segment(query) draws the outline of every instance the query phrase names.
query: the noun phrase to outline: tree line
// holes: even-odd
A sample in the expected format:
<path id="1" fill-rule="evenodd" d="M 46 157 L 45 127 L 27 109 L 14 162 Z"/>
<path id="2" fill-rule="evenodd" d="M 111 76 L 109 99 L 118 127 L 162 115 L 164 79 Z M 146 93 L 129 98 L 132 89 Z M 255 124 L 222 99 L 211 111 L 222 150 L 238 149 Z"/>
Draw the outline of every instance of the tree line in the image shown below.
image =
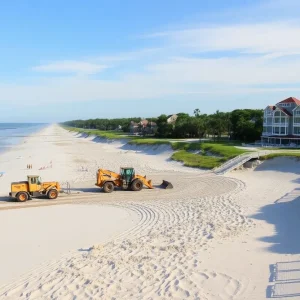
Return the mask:
<path id="1" fill-rule="evenodd" d="M 148 121 L 156 122 L 157 126 L 155 136 L 162 138 L 204 138 L 209 136 L 215 139 L 219 139 L 224 135 L 229 137 L 233 140 L 250 141 L 259 140 L 263 129 L 263 110 L 255 109 L 238 109 L 231 112 L 221 112 L 217 110 L 214 114 L 202 114 L 199 109 L 195 109 L 193 116 L 186 113 L 178 113 L 176 122 L 173 124 L 168 123 L 168 116 L 163 114 L 156 118 L 147 118 Z M 130 132 L 130 122 L 133 121 L 139 123 L 142 119 L 139 117 L 135 118 L 101 119 L 77 120 L 69 121 L 62 124 L 73 127 L 103 130 L 121 130 L 125 132 Z"/>

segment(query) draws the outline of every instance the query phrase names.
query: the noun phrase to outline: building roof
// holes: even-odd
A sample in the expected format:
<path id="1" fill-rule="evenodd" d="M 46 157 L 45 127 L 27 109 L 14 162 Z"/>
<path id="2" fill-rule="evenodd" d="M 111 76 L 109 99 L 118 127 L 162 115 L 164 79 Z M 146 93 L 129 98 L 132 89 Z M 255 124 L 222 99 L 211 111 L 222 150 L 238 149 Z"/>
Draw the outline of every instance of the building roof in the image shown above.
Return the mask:
<path id="1" fill-rule="evenodd" d="M 145 120 L 141 120 L 140 123 L 141 125 L 146 126 L 148 126 L 146 125 L 150 122 L 148 120 L 144 119 Z"/>
<path id="2" fill-rule="evenodd" d="M 292 116 L 292 112 L 291 114 L 289 111 L 282 107 L 278 106 L 277 108 L 279 109 L 287 115 L 290 116 Z"/>
<path id="3" fill-rule="evenodd" d="M 275 108 L 277 107 L 273 105 L 269 105 L 267 107 L 272 109 L 273 110 L 277 109 Z"/>
<path id="4" fill-rule="evenodd" d="M 294 97 L 290 97 L 286 99 L 279 102 L 278 104 L 285 103 L 294 103 L 298 105 L 300 105 L 300 100 Z"/>

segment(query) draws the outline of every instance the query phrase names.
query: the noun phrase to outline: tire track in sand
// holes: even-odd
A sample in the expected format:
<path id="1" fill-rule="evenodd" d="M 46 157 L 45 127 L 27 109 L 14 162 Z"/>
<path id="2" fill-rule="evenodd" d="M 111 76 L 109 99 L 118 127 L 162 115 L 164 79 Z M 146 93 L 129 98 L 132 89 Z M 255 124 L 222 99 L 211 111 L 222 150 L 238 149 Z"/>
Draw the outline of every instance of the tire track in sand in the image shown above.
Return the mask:
<path id="1" fill-rule="evenodd" d="M 16 282 L 1 288 L 0 293 L 0 299 L 28 299 L 51 298 L 55 299 L 68 298 L 106 299 L 110 298 L 143 299 L 159 298 L 164 299 L 185 299 L 192 298 L 217 299 L 217 295 L 221 295 L 221 299 L 241 299 L 244 292 L 248 287 L 248 282 L 240 278 L 236 279 L 226 274 L 212 270 L 202 270 L 201 265 L 201 251 L 205 250 L 214 238 L 220 239 L 236 235 L 250 227 L 251 223 L 244 215 L 231 196 L 244 187 L 241 182 L 224 177 L 211 176 L 203 177 L 198 176 L 197 182 L 188 180 L 182 183 L 185 188 L 167 193 L 163 199 L 155 199 L 157 195 L 146 194 L 141 201 L 132 201 L 130 195 L 122 195 L 122 199 L 112 201 L 99 199 L 83 200 L 74 200 L 73 204 L 100 205 L 111 205 L 124 208 L 139 215 L 139 221 L 137 225 L 115 237 L 103 245 L 95 245 L 86 251 L 66 256 L 55 262 L 46 264 L 26 274 Z M 213 284 L 219 288 L 216 294 L 212 294 L 209 288 Z M 193 188 L 193 198 L 186 196 L 186 190 Z"/>

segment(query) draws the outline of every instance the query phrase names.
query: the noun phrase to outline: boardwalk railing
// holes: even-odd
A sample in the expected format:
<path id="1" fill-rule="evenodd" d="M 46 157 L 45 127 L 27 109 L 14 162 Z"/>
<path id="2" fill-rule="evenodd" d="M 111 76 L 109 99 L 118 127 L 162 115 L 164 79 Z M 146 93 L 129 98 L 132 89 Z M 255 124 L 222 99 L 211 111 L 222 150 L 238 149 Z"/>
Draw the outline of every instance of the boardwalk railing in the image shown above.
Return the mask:
<path id="1" fill-rule="evenodd" d="M 222 175 L 242 165 L 246 162 L 254 158 L 258 158 L 257 159 L 261 156 L 267 155 L 273 152 L 274 151 L 259 151 L 257 152 L 251 152 L 239 155 L 221 165 L 221 166 L 216 168 L 213 170 L 215 174 L 220 175 Z"/>

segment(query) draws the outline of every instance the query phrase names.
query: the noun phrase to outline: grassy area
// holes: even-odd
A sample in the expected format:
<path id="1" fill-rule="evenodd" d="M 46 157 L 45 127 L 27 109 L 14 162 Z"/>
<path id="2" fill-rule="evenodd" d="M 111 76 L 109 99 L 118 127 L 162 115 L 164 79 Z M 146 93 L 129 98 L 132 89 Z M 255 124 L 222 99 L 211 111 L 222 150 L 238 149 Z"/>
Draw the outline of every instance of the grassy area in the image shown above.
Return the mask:
<path id="1" fill-rule="evenodd" d="M 111 139 L 128 139 L 130 145 L 170 145 L 176 151 L 172 156 L 172 160 L 183 162 L 185 166 L 202 168 L 207 169 L 212 169 L 219 166 L 223 163 L 232 158 L 249 151 L 247 151 L 233 147 L 237 144 L 236 143 L 216 142 L 183 142 L 179 139 L 164 139 L 134 136 L 125 136 L 123 132 L 94 130 L 73 128 L 67 127 L 66 129 L 71 131 L 85 133 L 89 135 L 96 135 Z M 201 151 L 198 153 L 192 153 L 192 151 Z"/>
<path id="2" fill-rule="evenodd" d="M 168 140 L 160 139 L 154 139 L 139 137 L 138 137 L 133 140 L 130 141 L 129 144 L 134 145 L 132 144 L 139 145 L 170 145 L 170 142 Z"/>
<path id="3" fill-rule="evenodd" d="M 213 154 L 221 156 L 227 159 L 227 160 L 235 157 L 236 156 L 249 152 L 248 150 L 239 149 L 232 145 L 228 144 L 220 144 L 208 143 L 204 143 L 200 145 L 205 152 L 209 152 Z"/>
<path id="4" fill-rule="evenodd" d="M 63 127 L 67 130 L 75 132 L 84 133 L 88 134 L 89 135 L 94 135 L 99 136 L 110 139 L 119 139 L 130 138 L 124 132 L 112 131 L 106 131 L 89 129 L 85 129 L 68 127 Z"/>
<path id="5" fill-rule="evenodd" d="M 190 152 L 183 150 L 179 150 L 172 155 L 172 160 L 183 162 L 185 166 L 192 167 L 194 167 L 206 169 L 212 169 L 219 166 L 227 160 L 224 158 L 217 158 L 212 156 L 208 156 L 190 153 Z"/>
<path id="6" fill-rule="evenodd" d="M 138 136 L 127 135 L 127 134 L 123 132 L 113 131 L 106 131 L 89 129 L 85 129 L 68 127 L 63 127 L 66 129 L 70 131 L 82 133 L 85 133 L 89 135 L 94 135 L 99 136 L 110 139 L 130 139 L 129 143 L 131 144 L 144 145 L 155 145 L 166 144 L 170 144 L 171 139 L 161 139 L 153 138 Z"/>
<path id="7" fill-rule="evenodd" d="M 300 157 L 300 152 L 281 152 L 279 153 L 272 153 L 268 155 L 262 156 L 261 155 L 260 160 L 265 160 L 272 159 L 278 157 Z"/>
<path id="8" fill-rule="evenodd" d="M 234 145 L 226 143 L 177 143 L 172 144 L 173 149 L 178 151 L 173 154 L 172 159 L 178 161 L 183 162 L 185 166 L 196 167 L 208 169 L 212 169 L 219 166 L 230 159 L 247 152 L 246 150 L 235 148 Z M 191 153 L 191 151 L 197 151 L 197 150 L 201 152 L 199 154 Z"/>

